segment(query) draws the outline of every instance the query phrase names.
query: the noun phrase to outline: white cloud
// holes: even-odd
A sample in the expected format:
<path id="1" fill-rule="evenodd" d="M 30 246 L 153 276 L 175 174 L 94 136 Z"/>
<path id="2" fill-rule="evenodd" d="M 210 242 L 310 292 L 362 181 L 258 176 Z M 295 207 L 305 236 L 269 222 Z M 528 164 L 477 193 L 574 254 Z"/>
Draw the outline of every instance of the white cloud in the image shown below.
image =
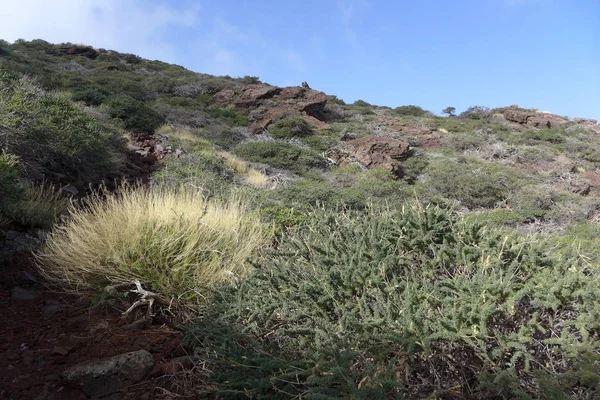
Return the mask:
<path id="1" fill-rule="evenodd" d="M 176 62 L 176 52 L 173 44 L 164 39 L 163 33 L 171 28 L 192 28 L 200 19 L 200 7 L 195 4 L 173 6 L 169 3 L 155 4 L 141 0 L 20 0 L 5 3 L 0 10 L 0 38 L 11 42 L 17 39 L 42 39 L 55 43 L 66 42 L 83 43 L 105 48 L 138 54 L 144 57 Z"/>

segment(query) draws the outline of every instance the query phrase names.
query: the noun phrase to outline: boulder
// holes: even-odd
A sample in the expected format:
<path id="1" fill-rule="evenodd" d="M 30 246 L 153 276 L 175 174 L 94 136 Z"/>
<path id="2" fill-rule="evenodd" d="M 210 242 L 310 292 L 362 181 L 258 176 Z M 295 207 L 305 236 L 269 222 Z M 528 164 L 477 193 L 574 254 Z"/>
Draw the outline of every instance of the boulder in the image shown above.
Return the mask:
<path id="1" fill-rule="evenodd" d="M 410 152 L 410 147 L 408 143 L 397 139 L 386 137 L 367 136 L 351 140 L 329 152 L 328 157 L 337 164 L 343 166 L 353 162 L 358 162 L 366 168 L 382 168 L 394 172 L 398 172 L 398 162 L 406 160 L 409 156 Z"/>
<path id="2" fill-rule="evenodd" d="M 154 360 L 151 354 L 143 349 L 138 351 L 132 352 L 98 360 L 91 361 L 73 366 L 64 371 L 62 375 L 64 380 L 72 386 L 80 388 L 88 396 L 94 398 L 101 398 L 118 392 L 122 388 L 140 382 L 149 377 L 154 367 Z"/>
<path id="3" fill-rule="evenodd" d="M 11 298 L 17 300 L 25 301 L 29 301 L 36 300 L 39 296 L 38 292 L 35 290 L 31 289 L 27 289 L 19 287 L 14 287 L 11 291 Z"/>

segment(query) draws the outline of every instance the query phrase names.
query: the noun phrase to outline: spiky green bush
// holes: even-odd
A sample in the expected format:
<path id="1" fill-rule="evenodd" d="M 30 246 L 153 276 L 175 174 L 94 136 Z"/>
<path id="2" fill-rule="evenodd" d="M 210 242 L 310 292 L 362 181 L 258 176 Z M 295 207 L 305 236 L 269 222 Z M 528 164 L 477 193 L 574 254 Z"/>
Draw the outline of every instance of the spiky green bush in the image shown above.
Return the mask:
<path id="1" fill-rule="evenodd" d="M 248 161 L 263 163 L 279 168 L 285 168 L 297 173 L 304 173 L 315 168 L 324 168 L 328 165 L 326 161 L 320 154 L 313 150 L 299 147 L 285 142 L 253 142 L 242 144 L 236 147 L 234 151 L 236 155 Z"/>
<path id="2" fill-rule="evenodd" d="M 504 166 L 491 163 L 485 163 L 472 159 L 465 158 L 458 160 L 445 160 L 432 163 L 426 171 L 427 178 L 426 183 L 432 189 L 448 199 L 457 200 L 463 205 L 469 208 L 486 207 L 492 207 L 499 202 L 505 200 L 511 192 L 520 187 L 525 181 L 519 173 Z"/>
<path id="3" fill-rule="evenodd" d="M 212 363 L 214 383 L 222 395 L 259 398 L 292 397 L 321 398 L 582 398 L 593 393 L 599 382 L 600 281 L 598 269 L 574 259 L 551 258 L 543 244 L 486 230 L 482 225 L 461 223 L 452 213 L 438 208 L 413 206 L 396 212 L 358 214 L 318 211 L 282 242 L 279 248 L 256 263 L 256 270 L 234 287 L 224 290 L 213 314 L 197 324 L 191 337 L 201 338 L 204 354 Z"/>

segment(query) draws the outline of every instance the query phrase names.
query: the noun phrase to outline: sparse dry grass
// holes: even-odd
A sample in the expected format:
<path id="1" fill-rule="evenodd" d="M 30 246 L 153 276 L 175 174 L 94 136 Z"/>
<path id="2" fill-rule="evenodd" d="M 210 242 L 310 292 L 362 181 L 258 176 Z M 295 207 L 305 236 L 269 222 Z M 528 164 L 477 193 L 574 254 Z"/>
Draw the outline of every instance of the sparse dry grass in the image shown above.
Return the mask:
<path id="1" fill-rule="evenodd" d="M 268 242 L 270 228 L 262 223 L 256 215 L 247 213 L 241 201 L 232 198 L 227 204 L 204 200 L 200 193 L 186 189 L 175 190 L 156 187 L 123 187 L 117 194 L 95 193 L 84 208 L 70 209 L 70 218 L 52 231 L 47 242 L 37 255 L 38 265 L 42 275 L 67 292 L 78 291 L 98 292 L 109 286 L 140 281 L 147 287 L 172 301 L 174 306 L 192 307 L 201 303 L 209 288 L 222 283 L 238 279 L 248 271 L 247 259 Z"/>
<path id="2" fill-rule="evenodd" d="M 50 228 L 59 215 L 65 211 L 68 207 L 69 203 L 68 199 L 64 198 L 56 188 L 48 183 L 34 184 L 29 182 L 24 185 L 25 193 L 24 201 L 20 201 L 9 207 L 6 217 L 25 226 L 41 228 Z"/>
<path id="3" fill-rule="evenodd" d="M 260 188 L 268 188 L 272 186 L 267 175 L 255 169 L 252 168 L 248 170 L 245 178 L 247 182 L 253 186 Z"/>
<path id="4" fill-rule="evenodd" d="M 251 185 L 258 188 L 267 188 L 269 185 L 269 181 L 268 176 L 261 172 L 249 166 L 245 161 L 234 155 L 230 153 L 226 152 L 217 153 L 225 159 L 225 164 L 234 170 L 236 174 L 243 176 L 244 180 Z"/>

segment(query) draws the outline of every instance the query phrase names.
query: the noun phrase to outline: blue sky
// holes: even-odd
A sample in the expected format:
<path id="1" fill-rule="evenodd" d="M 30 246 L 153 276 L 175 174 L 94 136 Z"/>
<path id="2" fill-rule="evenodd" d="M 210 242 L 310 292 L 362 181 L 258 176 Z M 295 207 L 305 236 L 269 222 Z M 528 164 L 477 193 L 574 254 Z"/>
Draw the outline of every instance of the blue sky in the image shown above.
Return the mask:
<path id="1" fill-rule="evenodd" d="M 446 106 L 454 106 L 460 111 L 472 105 L 499 106 L 516 104 L 564 115 L 600 118 L 600 0 L 423 0 L 419 1 L 347 0 L 306 0 L 302 1 L 248 0 L 193 1 L 121 0 L 21 0 L 0 10 L 0 37 L 6 40 L 42 38 L 51 42 L 79 42 L 176 63 L 198 72 L 236 76 L 254 75 L 274 85 L 298 85 L 305 80 L 314 88 L 351 102 L 360 98 L 373 104 L 393 106 L 415 104 L 437 113 Z"/>

